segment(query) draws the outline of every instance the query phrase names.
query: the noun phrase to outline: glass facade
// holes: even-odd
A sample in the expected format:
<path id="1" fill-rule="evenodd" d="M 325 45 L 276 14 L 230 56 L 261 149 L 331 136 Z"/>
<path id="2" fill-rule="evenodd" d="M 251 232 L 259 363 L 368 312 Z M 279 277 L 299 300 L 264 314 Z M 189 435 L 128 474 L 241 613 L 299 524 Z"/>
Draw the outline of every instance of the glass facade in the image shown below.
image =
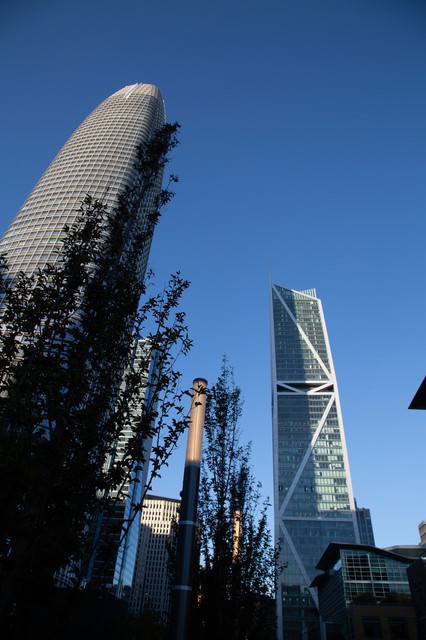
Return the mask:
<path id="1" fill-rule="evenodd" d="M 375 541 L 372 523 L 370 510 L 366 508 L 360 508 L 356 507 L 356 513 L 359 531 L 360 541 L 361 544 L 367 544 L 375 547 Z"/>
<path id="2" fill-rule="evenodd" d="M 87 195 L 99 200 L 111 209 L 116 205 L 118 196 L 127 188 L 135 187 L 137 182 L 136 162 L 138 146 L 151 139 L 155 131 L 163 125 L 165 120 L 164 104 L 158 87 L 147 84 L 134 84 L 123 88 L 102 102 L 82 123 L 56 156 L 19 211 L 0 242 L 0 253 L 7 253 L 8 275 L 13 278 L 19 270 L 31 275 L 48 263 L 55 262 L 64 232 L 64 226 L 73 224 L 78 216 L 81 203 Z M 117 559 L 102 576 L 101 585 L 112 588 L 119 597 L 130 591 L 136 554 L 139 525 L 135 520 L 119 547 L 121 529 L 120 524 L 131 515 L 131 505 L 138 497 L 130 492 L 142 493 L 141 482 L 131 485 L 128 498 L 114 504 L 110 510 L 100 513 L 93 524 L 96 536 L 107 536 L 114 530 L 117 547 Z M 124 254 L 135 237 L 145 229 L 149 215 L 153 210 L 156 195 L 161 188 L 162 175 L 159 171 L 156 183 L 145 188 L 138 185 L 136 195 L 139 215 L 127 232 L 128 244 L 122 248 Z M 151 243 L 146 242 L 135 266 L 135 278 L 140 284 L 144 277 Z M 128 428 L 121 434 L 115 454 L 106 464 L 117 458 L 131 431 L 131 419 Z M 69 568 L 65 567 L 57 576 L 58 585 L 67 586 L 69 582 Z M 101 570 L 99 561 L 93 557 L 88 578 L 92 575 L 99 578 Z M 141 342 L 136 346 L 135 367 L 140 357 L 143 346 Z"/>
<path id="3" fill-rule="evenodd" d="M 152 438 L 144 440 L 142 456 L 143 465 L 136 461 L 131 483 L 126 483 L 119 491 L 114 491 L 110 493 L 111 503 L 98 513 L 93 526 L 93 535 L 99 539 L 99 544 L 92 559 L 86 581 L 96 581 L 122 599 L 129 600 L 136 560 L 140 525 L 139 508 L 147 482 L 148 464 L 152 443 Z M 133 423 L 139 419 L 144 409 L 153 405 L 153 387 L 147 384 L 141 390 L 134 404 L 125 427 L 120 434 L 115 451 L 105 462 L 106 468 L 121 459 L 122 453 L 133 433 Z M 132 369 L 140 372 L 147 382 L 156 370 L 156 357 L 150 358 L 149 342 L 141 339 L 135 342 L 132 363 Z M 107 565 L 102 557 L 102 549 L 104 545 L 115 550 L 115 562 Z M 145 370 L 150 360 L 150 371 Z"/>
<path id="4" fill-rule="evenodd" d="M 415 561 L 414 557 L 407 557 L 387 550 L 379 549 L 371 545 L 332 543 L 328 547 L 317 565 L 324 573 L 316 577 L 313 584 L 318 588 L 321 616 L 328 633 L 333 630 L 340 633 L 329 637 L 358 639 L 371 638 L 420 638 L 415 629 L 415 613 L 412 606 L 407 571 Z"/>
<path id="5" fill-rule="evenodd" d="M 155 130 L 164 124 L 164 106 L 158 87 L 146 84 L 136 84 L 123 88 L 101 103 L 83 122 L 56 156 L 19 211 L 0 242 L 0 251 L 8 254 L 9 275 L 13 276 L 19 269 L 30 275 L 48 262 L 55 261 L 65 223 L 71 225 L 78 215 L 79 206 L 87 194 L 102 201 L 105 205 L 114 206 L 118 195 L 126 186 L 133 186 L 136 179 L 135 162 L 138 145 L 150 139 Z M 141 204 L 139 224 L 142 226 L 154 194 L 146 193 Z M 149 245 L 140 259 L 138 276 L 143 276 L 149 252 Z"/>
<path id="6" fill-rule="evenodd" d="M 137 553 L 140 524 L 138 504 L 141 504 L 147 482 L 149 457 L 151 453 L 152 437 L 144 440 L 142 456 L 142 465 L 136 462 L 132 477 L 133 481 L 130 486 L 126 485 L 123 492 L 128 497 L 115 507 L 120 507 L 122 512 L 121 517 L 121 522 L 131 522 L 130 526 L 126 526 L 125 535 L 120 531 L 121 542 L 118 549 L 113 578 L 113 590 L 117 596 L 129 599 L 132 585 Z M 154 388 L 149 384 L 140 391 L 139 399 L 135 404 L 129 417 L 127 428 L 121 433 L 115 458 L 120 460 L 120 453 L 127 443 L 132 434 L 132 427 L 134 420 L 138 420 L 142 413 L 144 407 L 151 407 L 155 404 L 153 396 Z M 155 354 L 151 357 L 148 340 L 138 340 L 135 344 L 133 359 L 133 368 L 142 372 L 146 377 L 146 381 L 153 378 L 153 374 L 158 374 Z M 150 369 L 149 373 L 144 368 L 150 359 Z"/>
<path id="7" fill-rule="evenodd" d="M 407 573 L 407 567 L 411 561 L 406 558 L 404 563 L 399 559 L 390 557 L 390 553 L 381 555 L 380 550 L 376 553 L 362 549 L 341 549 L 340 558 L 346 604 L 350 604 L 361 594 L 365 593 L 372 594 L 376 600 L 382 600 L 388 593 L 410 594 Z"/>
<path id="8" fill-rule="evenodd" d="M 279 636 L 288 640 L 319 637 L 317 592 L 309 587 L 317 572 L 315 565 L 330 542 L 359 542 L 358 530 L 337 387 L 321 303 L 314 290 L 297 292 L 272 284 L 270 290 L 274 466 L 275 514 L 276 539 L 281 540 L 283 564 L 287 563 L 280 580 L 278 612 Z"/>

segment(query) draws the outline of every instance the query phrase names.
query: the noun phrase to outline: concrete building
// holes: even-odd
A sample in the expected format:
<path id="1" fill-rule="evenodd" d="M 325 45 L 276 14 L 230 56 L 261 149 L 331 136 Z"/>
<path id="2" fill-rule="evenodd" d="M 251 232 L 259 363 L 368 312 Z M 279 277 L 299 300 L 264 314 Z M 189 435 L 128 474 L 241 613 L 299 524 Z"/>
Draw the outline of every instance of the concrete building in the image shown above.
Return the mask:
<path id="1" fill-rule="evenodd" d="M 419 523 L 418 528 L 420 539 L 420 543 L 422 546 L 426 546 L 426 521 L 423 521 Z"/>
<path id="2" fill-rule="evenodd" d="M 141 524 L 135 572 L 129 607 L 130 611 L 137 615 L 141 615 L 144 610 L 149 609 L 158 613 L 164 623 L 167 623 L 170 607 L 171 586 L 169 545 L 173 542 L 175 533 L 173 526 L 178 520 L 179 500 L 149 495 L 144 499 L 144 505 L 141 515 Z"/>

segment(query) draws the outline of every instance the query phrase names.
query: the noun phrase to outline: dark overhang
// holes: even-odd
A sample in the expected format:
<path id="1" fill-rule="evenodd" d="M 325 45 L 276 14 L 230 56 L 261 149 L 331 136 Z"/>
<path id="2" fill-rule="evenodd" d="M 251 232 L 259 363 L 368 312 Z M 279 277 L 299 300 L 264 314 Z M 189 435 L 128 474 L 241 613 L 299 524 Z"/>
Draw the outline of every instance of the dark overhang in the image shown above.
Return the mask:
<path id="1" fill-rule="evenodd" d="M 330 581 L 331 577 L 330 575 L 326 573 L 322 573 L 314 578 L 315 579 L 311 582 L 310 587 L 312 587 L 319 588 L 323 586 L 329 581 Z"/>
<path id="2" fill-rule="evenodd" d="M 419 388 L 416 393 L 408 408 L 411 409 L 421 409 L 426 410 L 426 377 L 425 377 Z"/>

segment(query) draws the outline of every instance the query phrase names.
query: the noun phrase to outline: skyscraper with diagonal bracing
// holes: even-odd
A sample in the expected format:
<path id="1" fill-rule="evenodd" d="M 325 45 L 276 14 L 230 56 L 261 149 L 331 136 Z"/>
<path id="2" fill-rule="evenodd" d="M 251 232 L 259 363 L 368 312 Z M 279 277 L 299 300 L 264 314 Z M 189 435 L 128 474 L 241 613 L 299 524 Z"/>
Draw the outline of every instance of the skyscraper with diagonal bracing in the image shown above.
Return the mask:
<path id="1" fill-rule="evenodd" d="M 281 575 L 277 599 L 279 636 L 288 640 L 319 639 L 320 628 L 316 590 L 309 587 L 316 574 L 315 566 L 329 542 L 359 542 L 358 528 L 336 380 L 321 301 L 317 298 L 315 290 L 295 291 L 276 285 L 270 285 L 274 474 L 274 496 L 276 537 L 282 541 L 282 561 L 289 564 Z"/>

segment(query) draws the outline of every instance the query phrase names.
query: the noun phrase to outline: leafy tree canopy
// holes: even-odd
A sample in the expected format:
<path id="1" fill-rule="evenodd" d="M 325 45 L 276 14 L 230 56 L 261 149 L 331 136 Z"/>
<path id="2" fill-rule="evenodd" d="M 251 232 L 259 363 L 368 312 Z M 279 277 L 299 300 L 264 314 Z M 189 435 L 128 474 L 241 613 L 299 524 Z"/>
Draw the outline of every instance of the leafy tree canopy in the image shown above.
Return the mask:
<path id="1" fill-rule="evenodd" d="M 207 397 L 199 510 L 200 566 L 198 578 L 199 590 L 194 608 L 194 623 L 199 638 L 250 639 L 275 638 L 275 624 L 274 601 L 278 552 L 274 549 L 267 521 L 268 500 L 261 502 L 260 484 L 255 481 L 250 461 L 251 444 L 241 445 L 239 422 L 242 413 L 241 389 L 235 384 L 232 369 L 224 357 L 218 381 L 207 391 Z"/>

